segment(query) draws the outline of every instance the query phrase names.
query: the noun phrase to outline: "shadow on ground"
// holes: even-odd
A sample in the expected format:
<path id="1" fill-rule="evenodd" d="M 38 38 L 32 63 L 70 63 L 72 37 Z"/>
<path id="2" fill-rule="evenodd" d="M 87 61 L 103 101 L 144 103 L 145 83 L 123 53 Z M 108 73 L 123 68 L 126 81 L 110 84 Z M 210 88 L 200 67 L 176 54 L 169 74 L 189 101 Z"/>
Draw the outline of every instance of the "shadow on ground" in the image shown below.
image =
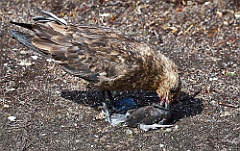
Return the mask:
<path id="1" fill-rule="evenodd" d="M 180 100 L 173 104 L 172 107 L 172 118 L 170 122 L 171 123 L 175 123 L 181 119 L 185 117 L 195 116 L 196 115 L 201 113 L 203 109 L 204 105 L 203 104 L 203 100 L 201 99 L 194 98 L 194 97 L 183 92 L 181 92 L 180 95 Z M 102 104 L 103 99 L 101 91 L 92 90 L 86 91 L 73 91 L 65 90 L 61 92 L 61 97 L 79 104 L 89 106 L 95 109 L 95 110 L 99 110 L 99 107 L 103 105 Z M 153 92 L 131 91 L 126 91 L 122 92 L 113 92 L 113 96 L 115 100 L 115 101 L 120 100 L 124 98 L 130 97 L 134 99 L 137 103 L 139 108 L 140 107 L 150 105 L 153 103 L 158 103 L 159 99 L 157 94 Z"/>

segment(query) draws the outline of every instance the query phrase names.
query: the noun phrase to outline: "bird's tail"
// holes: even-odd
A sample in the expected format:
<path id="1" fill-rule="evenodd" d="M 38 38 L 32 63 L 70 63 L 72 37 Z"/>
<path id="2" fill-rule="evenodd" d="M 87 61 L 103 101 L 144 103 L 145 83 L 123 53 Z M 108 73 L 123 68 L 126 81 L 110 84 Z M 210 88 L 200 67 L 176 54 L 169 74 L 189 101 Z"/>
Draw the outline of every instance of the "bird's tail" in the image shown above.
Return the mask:
<path id="1" fill-rule="evenodd" d="M 38 12 L 39 10 L 45 16 L 37 16 L 32 19 L 35 21 L 35 24 L 21 23 L 16 22 L 12 21 L 9 22 L 11 23 L 18 26 L 25 28 L 29 30 L 37 30 L 38 28 L 36 29 L 37 26 L 36 23 L 43 23 L 50 22 L 54 22 L 60 25 L 67 25 L 67 23 L 64 19 L 60 18 L 59 18 L 55 15 L 49 12 L 42 10 L 38 8 Z M 33 36 L 30 35 L 16 30 L 10 30 L 9 32 L 12 36 L 12 37 L 16 39 L 23 44 L 29 48 L 42 55 L 46 55 L 49 53 L 41 51 L 36 47 L 33 45 L 32 40 Z M 45 35 L 44 33 L 43 35 Z"/>
<path id="2" fill-rule="evenodd" d="M 62 18 L 57 17 L 57 16 L 50 12 L 42 10 L 42 9 L 37 8 L 38 10 L 39 11 L 45 15 L 47 16 L 37 16 L 32 19 L 36 22 L 35 23 L 41 22 L 40 23 L 50 22 L 48 21 L 53 21 L 61 25 L 67 25 L 67 22 Z"/>
<path id="3" fill-rule="evenodd" d="M 46 56 L 48 54 L 46 54 L 41 51 L 36 47 L 32 44 L 32 36 L 22 32 L 14 30 L 10 30 L 9 32 L 12 36 L 12 37 L 16 39 L 21 43 L 28 47 L 29 48 L 42 55 Z"/>

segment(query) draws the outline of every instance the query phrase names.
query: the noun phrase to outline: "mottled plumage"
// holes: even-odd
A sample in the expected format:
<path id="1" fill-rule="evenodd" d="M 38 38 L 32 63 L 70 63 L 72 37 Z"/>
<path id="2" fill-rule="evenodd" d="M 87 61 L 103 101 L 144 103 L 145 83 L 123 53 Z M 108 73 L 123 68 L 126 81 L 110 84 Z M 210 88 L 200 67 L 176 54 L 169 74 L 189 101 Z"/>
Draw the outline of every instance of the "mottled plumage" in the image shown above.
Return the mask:
<path id="1" fill-rule="evenodd" d="M 40 16 L 34 18 L 35 22 L 34 24 L 30 24 L 11 22 L 12 23 L 34 31 L 34 36 L 17 31 L 11 29 L 10 34 L 28 47 L 39 53 L 50 56 L 68 72 L 92 83 L 101 90 L 134 90 L 136 89 L 156 91 L 163 103 L 169 104 L 178 94 L 180 90 L 180 82 L 177 67 L 172 61 L 157 51 L 153 49 L 148 45 L 136 41 L 132 38 L 114 30 L 109 28 L 104 28 L 89 26 L 81 26 L 67 25 L 66 21 L 63 20 L 48 12 L 42 11 L 47 17 Z"/>

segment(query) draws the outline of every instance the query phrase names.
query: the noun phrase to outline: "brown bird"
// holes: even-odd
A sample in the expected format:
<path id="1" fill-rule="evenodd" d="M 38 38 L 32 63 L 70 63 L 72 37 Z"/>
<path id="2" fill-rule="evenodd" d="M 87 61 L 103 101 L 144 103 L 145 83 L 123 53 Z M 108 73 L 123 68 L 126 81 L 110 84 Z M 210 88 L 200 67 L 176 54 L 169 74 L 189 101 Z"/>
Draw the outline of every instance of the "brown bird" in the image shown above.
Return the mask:
<path id="1" fill-rule="evenodd" d="M 19 41 L 31 49 L 43 55 L 46 55 L 51 57 L 69 73 L 93 83 L 95 87 L 108 92 L 111 90 L 121 91 L 122 90 L 146 90 L 155 91 L 160 98 L 160 104 L 167 109 L 174 99 L 175 100 L 179 93 L 181 86 L 179 77 L 177 67 L 172 61 L 148 45 L 136 41 L 132 38 L 113 29 L 107 28 L 88 26 L 82 26 L 68 25 L 66 21 L 49 12 L 39 10 L 46 16 L 39 16 L 32 19 L 36 22 L 32 24 L 10 22 L 14 24 L 28 29 L 34 32 L 33 36 L 16 30 L 11 30 L 10 34 Z"/>

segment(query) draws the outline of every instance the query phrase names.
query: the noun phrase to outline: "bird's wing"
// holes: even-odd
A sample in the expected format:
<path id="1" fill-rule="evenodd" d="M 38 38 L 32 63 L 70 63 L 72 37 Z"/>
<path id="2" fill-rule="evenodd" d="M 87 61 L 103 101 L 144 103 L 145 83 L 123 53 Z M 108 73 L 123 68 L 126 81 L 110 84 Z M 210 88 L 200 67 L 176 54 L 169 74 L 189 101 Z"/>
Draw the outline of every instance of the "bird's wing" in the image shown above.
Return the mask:
<path id="1" fill-rule="evenodd" d="M 125 36 L 112 30 L 107 28 L 103 28 L 84 26 L 67 26 L 58 24 L 54 22 L 48 22 L 44 23 L 37 23 L 33 24 L 32 29 L 35 33 L 35 35 L 32 39 L 32 45 L 36 47 L 40 51 L 45 54 L 50 54 L 54 60 L 64 67 L 69 73 L 76 75 L 84 79 L 89 81 L 98 82 L 100 77 L 111 80 L 125 74 L 126 72 L 130 72 L 137 69 L 141 69 L 142 60 L 141 59 L 141 54 L 133 47 L 138 47 L 139 43 L 134 42 L 131 38 Z"/>
<path id="2" fill-rule="evenodd" d="M 130 72 L 138 70 L 142 70 L 143 59 L 142 54 L 139 50 L 143 49 L 140 43 L 135 42 L 132 38 L 111 29 L 87 26 L 79 26 L 67 25 L 67 22 L 51 13 L 38 9 L 46 16 L 37 16 L 32 19 L 36 22 L 33 24 L 10 22 L 17 25 L 34 31 L 35 36 L 31 36 L 22 32 L 11 30 L 10 34 L 15 38 L 28 47 L 41 54 L 49 55 L 69 72 L 82 78 L 89 81 L 98 82 L 102 76 L 102 78 L 112 80 L 127 74 Z"/>

